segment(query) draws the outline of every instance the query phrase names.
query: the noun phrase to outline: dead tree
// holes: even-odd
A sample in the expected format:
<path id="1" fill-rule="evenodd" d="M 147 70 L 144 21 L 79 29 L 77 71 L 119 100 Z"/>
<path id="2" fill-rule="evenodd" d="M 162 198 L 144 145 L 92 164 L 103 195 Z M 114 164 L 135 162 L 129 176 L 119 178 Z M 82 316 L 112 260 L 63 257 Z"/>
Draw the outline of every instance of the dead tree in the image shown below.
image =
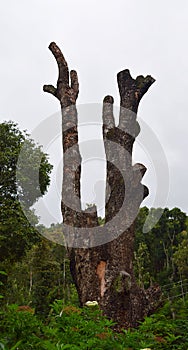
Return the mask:
<path id="1" fill-rule="evenodd" d="M 108 199 L 105 208 L 105 228 L 99 227 L 96 207 L 84 211 L 81 210 L 80 189 L 81 161 L 78 140 L 76 101 L 79 93 L 78 74 L 74 71 L 69 72 L 68 66 L 62 53 L 55 43 L 51 43 L 49 47 L 57 62 L 59 73 L 56 87 L 49 85 L 44 85 L 44 91 L 52 94 L 60 101 L 62 116 L 63 150 L 64 154 L 63 169 L 62 202 L 63 228 L 69 255 L 71 273 L 79 295 L 80 304 L 84 305 L 87 301 L 97 301 L 106 316 L 116 321 L 119 327 L 135 327 L 144 317 L 153 311 L 160 293 L 158 288 L 151 288 L 146 292 L 137 286 L 134 275 L 133 266 L 134 236 L 134 224 L 141 202 L 148 194 L 148 189 L 140 183 L 146 170 L 145 166 L 141 164 L 132 165 L 132 152 L 134 141 L 140 130 L 136 117 L 138 107 L 140 100 L 154 82 L 152 76 L 138 76 L 135 80 L 131 76 L 129 70 L 120 71 L 117 76 L 120 98 L 120 105 L 119 126 L 115 126 L 113 111 L 113 99 L 110 95 L 105 97 L 103 103 L 103 134 L 107 163 L 107 186 L 106 191 Z M 104 241 L 104 229 L 106 237 Z"/>

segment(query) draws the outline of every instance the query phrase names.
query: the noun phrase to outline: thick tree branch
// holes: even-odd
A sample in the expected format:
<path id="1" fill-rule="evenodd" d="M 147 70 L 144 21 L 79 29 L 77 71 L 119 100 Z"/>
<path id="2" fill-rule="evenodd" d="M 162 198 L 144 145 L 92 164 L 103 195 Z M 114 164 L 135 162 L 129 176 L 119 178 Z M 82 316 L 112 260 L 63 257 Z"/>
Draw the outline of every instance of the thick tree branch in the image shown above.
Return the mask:
<path id="1" fill-rule="evenodd" d="M 43 87 L 43 91 L 51 94 L 55 96 L 56 98 L 57 96 L 57 89 L 52 85 L 44 85 Z"/>
<path id="2" fill-rule="evenodd" d="M 135 79 L 132 78 L 128 69 L 127 69 L 118 73 L 117 78 L 120 95 L 121 100 L 120 105 L 125 108 L 134 112 L 135 113 L 137 113 L 138 106 L 141 99 L 148 90 L 151 85 L 155 82 L 155 79 L 148 75 L 145 79 L 143 76 L 139 76 Z"/>
<path id="3" fill-rule="evenodd" d="M 60 100 L 61 106 L 63 108 L 76 104 L 76 100 L 78 96 L 79 90 L 79 86 L 78 79 L 76 71 L 72 70 L 70 73 L 71 82 L 71 86 L 69 86 L 69 69 L 66 61 L 63 54 L 60 49 L 56 44 L 57 43 L 52 42 L 49 46 L 49 48 L 56 60 L 58 66 L 59 76 L 58 74 L 57 84 L 57 88 L 56 88 L 52 85 L 44 85 L 43 90 L 46 92 L 50 93 Z"/>
<path id="4" fill-rule="evenodd" d="M 61 89 L 63 85 L 65 87 L 69 86 L 69 71 L 67 63 L 60 49 L 56 44 L 57 43 L 52 42 L 49 46 L 50 51 L 51 51 L 55 58 L 56 59 L 59 71 L 59 75 L 57 83 L 57 88 L 60 89 Z"/>
<path id="5" fill-rule="evenodd" d="M 105 150 L 107 158 L 107 189 L 106 189 L 108 201 L 106 204 L 106 221 L 111 220 L 119 211 L 124 201 L 129 204 L 126 208 L 128 216 L 132 217 L 132 212 L 136 213 L 142 200 L 147 196 L 149 192 L 146 186 L 145 186 L 140 183 L 147 169 L 141 164 L 136 164 L 132 167 L 132 149 L 136 137 L 140 131 L 139 123 L 136 121 L 138 105 L 142 97 L 153 83 L 155 80 L 150 76 L 145 77 L 139 75 L 135 80 L 131 76 L 129 70 L 124 70 L 117 75 L 119 89 L 121 101 L 120 104 L 120 115 L 118 127 L 115 127 L 113 112 L 113 99 L 109 96 L 105 97 L 103 104 L 103 131 Z M 114 164 L 118 164 L 122 171 L 120 171 Z M 113 146 L 116 142 L 120 147 Z M 121 176 L 123 171 L 126 177 Z M 109 188 L 111 189 L 111 193 L 109 193 Z"/>

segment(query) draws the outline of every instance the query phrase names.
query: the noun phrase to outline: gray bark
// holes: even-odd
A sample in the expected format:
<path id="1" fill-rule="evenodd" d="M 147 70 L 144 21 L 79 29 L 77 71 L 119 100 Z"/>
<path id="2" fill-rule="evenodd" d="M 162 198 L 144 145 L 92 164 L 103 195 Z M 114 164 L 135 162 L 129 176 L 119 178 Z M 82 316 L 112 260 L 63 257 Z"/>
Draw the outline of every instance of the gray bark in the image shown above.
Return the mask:
<path id="1" fill-rule="evenodd" d="M 110 236 L 115 238 L 108 243 L 90 248 L 76 248 L 76 237 L 74 228 L 86 228 L 88 233 L 84 238 L 90 242 L 92 238 L 91 229 L 98 226 L 97 212 L 95 207 L 82 212 L 80 200 L 80 190 L 81 158 L 78 143 L 77 116 L 76 104 L 79 88 L 77 74 L 74 70 L 69 73 L 68 66 L 62 53 L 55 43 L 51 43 L 49 47 L 56 59 L 59 71 L 57 87 L 50 85 L 44 85 L 44 91 L 53 94 L 60 102 L 62 113 L 62 125 L 64 160 L 62 195 L 62 207 L 63 221 L 69 228 L 65 233 L 65 239 L 69 244 L 68 248 L 71 272 L 79 295 L 80 304 L 84 305 L 88 300 L 97 300 L 105 315 L 117 322 L 118 327 L 133 327 L 149 313 L 154 310 L 160 293 L 159 288 L 152 287 L 146 292 L 137 286 L 134 275 L 133 266 L 134 238 L 134 223 L 141 202 L 148 194 L 148 189 L 140 183 L 146 170 L 145 166 L 141 164 L 132 165 L 132 152 L 134 141 L 140 130 L 136 117 L 139 102 L 154 81 L 152 76 L 132 78 L 128 70 L 121 71 L 117 77 L 120 96 L 120 114 L 118 127 L 115 126 L 113 111 L 113 98 L 107 95 L 103 102 L 103 133 L 107 164 L 107 198 L 105 218 Z M 68 152 L 74 148 L 74 152 Z M 69 85 L 69 74 L 71 81 Z"/>

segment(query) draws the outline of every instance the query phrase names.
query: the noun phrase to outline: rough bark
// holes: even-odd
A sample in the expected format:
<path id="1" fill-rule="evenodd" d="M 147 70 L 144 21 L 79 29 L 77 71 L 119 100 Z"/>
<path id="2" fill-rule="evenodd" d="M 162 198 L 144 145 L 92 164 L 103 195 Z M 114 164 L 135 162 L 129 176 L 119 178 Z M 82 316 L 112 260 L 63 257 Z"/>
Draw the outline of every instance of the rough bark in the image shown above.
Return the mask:
<path id="1" fill-rule="evenodd" d="M 138 287 L 135 280 L 133 268 L 134 234 L 134 223 L 141 202 L 148 194 L 148 189 L 140 183 L 146 170 L 145 166 L 141 164 L 132 165 L 132 150 L 135 139 L 140 130 L 136 117 L 138 106 L 141 99 L 155 80 L 150 76 L 144 77 L 140 76 L 135 79 L 131 77 L 129 70 L 125 70 L 119 73 L 117 77 L 121 102 L 120 107 L 119 126 L 115 126 L 113 111 L 113 98 L 107 95 L 103 102 L 103 133 L 107 164 L 107 185 L 106 192 L 108 200 L 105 208 L 106 212 L 105 216 L 108 234 L 111 238 L 109 243 L 90 248 L 92 240 L 92 228 L 98 226 L 97 212 L 95 206 L 85 211 L 81 211 L 80 191 L 81 158 L 78 143 L 77 117 L 76 102 L 79 90 L 77 74 L 74 70 L 69 73 L 68 66 L 62 53 L 55 43 L 51 43 L 49 47 L 56 59 L 59 71 L 57 87 L 50 85 L 44 85 L 44 91 L 51 93 L 60 101 L 62 113 L 63 146 L 64 158 L 62 197 L 62 209 L 63 221 L 67 228 L 64 233 L 68 248 L 71 272 L 79 295 L 80 304 L 84 305 L 88 300 L 97 300 L 105 315 L 116 321 L 119 327 L 133 327 L 155 308 L 155 304 L 159 295 L 159 288 L 151 288 L 146 292 Z M 87 243 L 85 248 L 79 248 L 79 238 L 76 234 L 75 228 L 86 228 L 85 233 L 81 239 Z M 69 85 L 69 74 L 71 82 Z"/>
<path id="2" fill-rule="evenodd" d="M 107 159 L 107 193 L 109 198 L 106 204 L 106 222 L 110 222 L 117 214 L 118 218 L 116 226 L 111 225 L 111 229 L 115 231 L 114 235 L 118 237 L 108 243 L 105 248 L 108 258 L 105 268 L 105 285 L 106 291 L 104 296 L 101 300 L 101 304 L 105 314 L 117 321 L 119 325 L 126 325 L 126 327 L 136 326 L 141 319 L 154 307 L 151 296 L 148 294 L 137 286 L 134 275 L 133 266 L 134 244 L 134 222 L 138 212 L 140 204 L 149 193 L 147 187 L 140 183 L 146 171 L 145 165 L 139 164 L 132 165 L 132 150 L 135 139 L 140 130 L 136 117 L 139 102 L 154 81 L 152 77 L 148 76 L 145 78 L 141 76 L 134 80 L 127 69 L 117 75 L 121 103 L 118 128 L 115 125 L 113 114 L 113 98 L 110 96 L 105 97 L 103 107 L 103 132 L 105 148 Z M 119 227 L 118 220 L 121 220 L 122 224 L 126 229 L 122 234 Z M 117 149 L 116 144 L 120 145 Z M 117 213 L 121 212 L 120 216 Z"/>

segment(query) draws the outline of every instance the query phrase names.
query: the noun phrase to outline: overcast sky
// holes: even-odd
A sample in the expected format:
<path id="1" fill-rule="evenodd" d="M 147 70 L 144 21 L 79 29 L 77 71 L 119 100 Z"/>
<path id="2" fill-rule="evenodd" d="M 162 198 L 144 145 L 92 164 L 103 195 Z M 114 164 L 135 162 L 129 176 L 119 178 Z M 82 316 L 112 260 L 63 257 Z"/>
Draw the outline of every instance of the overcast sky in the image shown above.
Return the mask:
<path id="1" fill-rule="evenodd" d="M 188 83 L 188 0 L 175 1 L 127 0 L 73 0 L 11 0 L 1 1 L 0 6 L 1 19 L 0 24 L 0 48 L 1 52 L 0 79 L 0 110 L 1 120 L 15 120 L 21 129 L 27 129 L 30 133 L 40 127 L 40 123 L 59 111 L 58 101 L 50 95 L 43 93 L 42 88 L 43 84 L 55 84 L 57 77 L 57 69 L 55 61 L 47 46 L 54 40 L 61 48 L 68 62 L 70 69 L 76 69 L 79 75 L 80 89 L 78 104 L 101 103 L 105 95 L 112 94 L 118 107 L 119 101 L 116 76 L 119 71 L 126 68 L 130 69 L 132 76 L 151 74 L 156 80 L 141 102 L 138 115 L 145 123 L 134 150 L 134 159 L 145 164 L 148 169 L 143 181 L 150 189 L 150 196 L 142 203 L 149 206 L 165 206 L 172 207 L 176 206 L 187 212 L 187 175 L 188 171 L 187 154 L 188 145 L 187 128 L 188 123 L 187 119 L 188 109 L 187 101 Z M 56 137 L 49 147 L 50 159 L 54 163 L 53 182 L 49 196 L 51 203 L 47 205 L 51 215 L 51 222 L 60 220 L 59 198 L 61 185 L 60 174 L 62 156 L 60 138 Z M 165 156 L 168 162 L 170 188 L 168 199 L 160 196 L 168 185 L 168 175 L 164 163 Z M 90 165 L 92 173 L 96 172 L 98 177 L 97 182 L 100 188 L 102 174 L 92 159 Z M 83 128 L 82 133 L 84 139 L 84 131 L 87 139 L 95 133 L 95 129 L 90 133 Z M 84 202 L 94 201 L 91 194 L 85 193 Z M 148 138 L 150 128 L 155 142 Z M 58 122 L 60 128 L 60 115 Z M 56 192 L 54 196 L 54 187 Z"/>

